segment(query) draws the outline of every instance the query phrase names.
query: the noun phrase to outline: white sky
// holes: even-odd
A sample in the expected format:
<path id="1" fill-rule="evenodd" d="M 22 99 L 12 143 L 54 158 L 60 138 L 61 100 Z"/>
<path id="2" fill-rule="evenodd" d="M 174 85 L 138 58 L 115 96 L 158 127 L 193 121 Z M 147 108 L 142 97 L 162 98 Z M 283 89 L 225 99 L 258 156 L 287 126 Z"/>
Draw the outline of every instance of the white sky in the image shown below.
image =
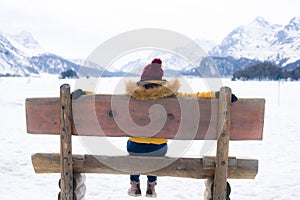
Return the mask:
<path id="1" fill-rule="evenodd" d="M 248 24 L 258 16 L 261 16 L 271 23 L 285 25 L 294 17 L 300 15 L 300 0 L 105 0 L 87 0 L 83 1 L 71 0 L 0 0 L 0 31 L 8 33 L 15 34 L 24 30 L 33 34 L 44 50 L 63 56 L 71 58 L 85 58 L 98 46 L 107 39 L 124 32 L 140 28 L 157 28 L 168 29 L 183 34 L 192 39 L 196 38 L 212 40 L 218 44 L 229 33 L 238 26 Z"/>

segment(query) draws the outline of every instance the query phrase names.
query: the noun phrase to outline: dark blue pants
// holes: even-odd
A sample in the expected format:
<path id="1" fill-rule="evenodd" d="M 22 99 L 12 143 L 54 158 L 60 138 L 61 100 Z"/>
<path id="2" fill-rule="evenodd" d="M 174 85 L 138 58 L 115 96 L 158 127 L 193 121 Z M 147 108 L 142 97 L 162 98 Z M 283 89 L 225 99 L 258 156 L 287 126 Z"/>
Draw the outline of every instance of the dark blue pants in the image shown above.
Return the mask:
<path id="1" fill-rule="evenodd" d="M 127 146 L 127 150 L 130 155 L 137 156 L 152 156 L 157 157 L 164 156 L 167 152 L 168 148 L 167 143 L 161 144 L 146 144 L 133 142 L 129 140 L 128 139 Z M 139 182 L 139 176 L 141 175 L 130 175 L 130 180 L 132 181 Z M 151 182 L 155 181 L 157 180 L 157 176 L 147 176 L 148 181 Z"/>

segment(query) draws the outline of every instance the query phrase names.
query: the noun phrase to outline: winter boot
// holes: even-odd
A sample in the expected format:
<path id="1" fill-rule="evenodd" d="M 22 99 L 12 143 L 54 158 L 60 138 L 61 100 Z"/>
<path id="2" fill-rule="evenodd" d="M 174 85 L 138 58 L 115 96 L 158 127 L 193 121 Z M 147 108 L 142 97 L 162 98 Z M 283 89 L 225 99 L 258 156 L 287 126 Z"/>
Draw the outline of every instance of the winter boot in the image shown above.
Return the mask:
<path id="1" fill-rule="evenodd" d="M 147 184 L 146 197 L 156 197 L 157 195 L 155 191 L 155 185 L 157 184 L 156 181 L 152 182 L 149 182 L 148 180 Z"/>
<path id="2" fill-rule="evenodd" d="M 128 194 L 129 196 L 133 196 L 136 197 L 141 196 L 140 182 L 139 184 L 139 182 L 131 181 L 130 182 L 131 186 L 128 190 Z"/>

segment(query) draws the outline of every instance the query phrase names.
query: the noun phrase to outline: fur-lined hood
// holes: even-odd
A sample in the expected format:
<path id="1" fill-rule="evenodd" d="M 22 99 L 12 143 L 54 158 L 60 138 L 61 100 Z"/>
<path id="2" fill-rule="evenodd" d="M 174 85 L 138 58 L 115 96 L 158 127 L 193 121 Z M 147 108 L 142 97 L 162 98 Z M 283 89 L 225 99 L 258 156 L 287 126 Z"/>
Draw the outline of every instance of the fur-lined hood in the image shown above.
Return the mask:
<path id="1" fill-rule="evenodd" d="M 175 80 L 168 81 L 162 84 L 161 86 L 148 89 L 142 86 L 138 86 L 136 82 L 130 81 L 126 82 L 125 87 L 126 94 L 137 100 L 147 100 L 151 99 L 151 100 L 163 98 L 177 95 L 180 84 L 178 79 L 173 79 Z"/>

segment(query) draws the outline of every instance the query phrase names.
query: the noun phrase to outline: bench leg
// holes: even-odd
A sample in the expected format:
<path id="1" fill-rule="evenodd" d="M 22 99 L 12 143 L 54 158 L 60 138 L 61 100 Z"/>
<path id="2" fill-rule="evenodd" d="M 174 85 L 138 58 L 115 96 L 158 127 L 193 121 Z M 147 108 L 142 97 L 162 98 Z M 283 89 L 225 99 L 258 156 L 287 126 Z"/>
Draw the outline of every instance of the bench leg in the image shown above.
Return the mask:
<path id="1" fill-rule="evenodd" d="M 65 84 L 60 87 L 60 164 L 61 180 L 61 184 L 60 182 L 61 187 L 60 200 L 73 200 L 73 172 L 72 149 L 72 105 L 70 93 L 70 85 Z"/>
<path id="2" fill-rule="evenodd" d="M 218 136 L 217 145 L 215 174 L 214 175 L 213 200 L 223 200 L 227 199 L 226 197 L 227 183 L 228 163 L 229 143 L 230 136 L 231 114 L 231 89 L 227 87 L 222 87 L 220 90 L 219 102 L 218 115 Z"/>

